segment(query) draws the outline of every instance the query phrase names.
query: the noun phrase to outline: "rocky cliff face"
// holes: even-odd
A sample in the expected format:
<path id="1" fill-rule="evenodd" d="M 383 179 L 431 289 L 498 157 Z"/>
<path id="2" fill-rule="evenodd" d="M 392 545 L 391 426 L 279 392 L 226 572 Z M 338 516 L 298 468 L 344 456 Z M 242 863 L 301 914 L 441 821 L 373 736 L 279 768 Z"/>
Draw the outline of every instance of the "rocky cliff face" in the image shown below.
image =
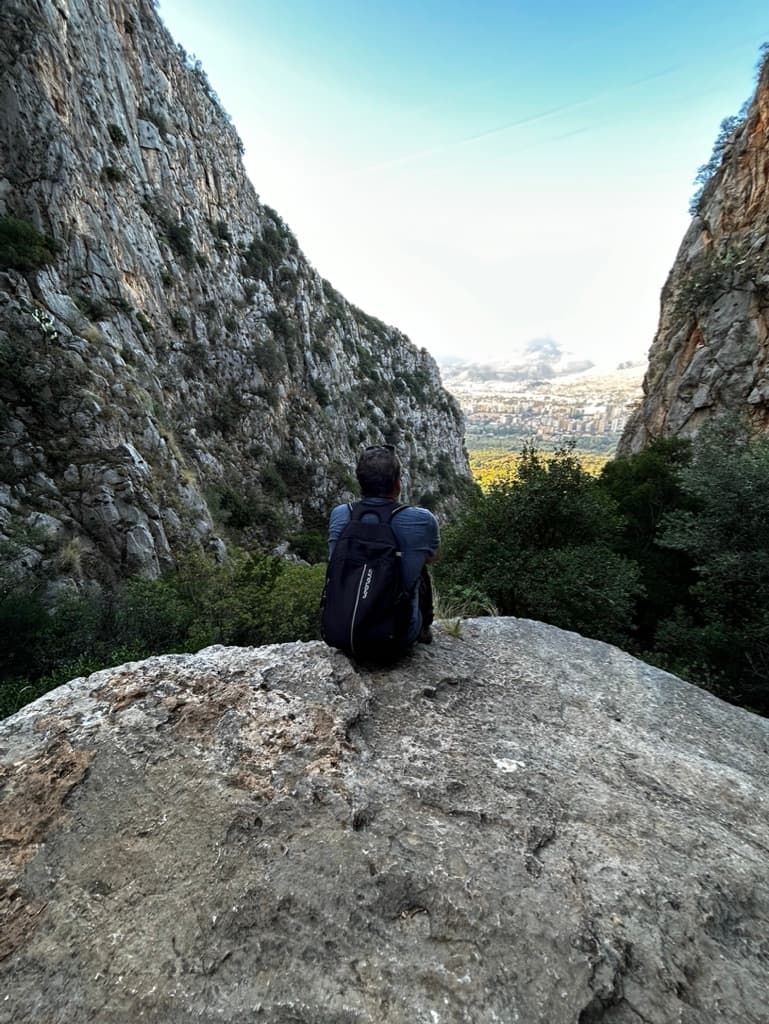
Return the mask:
<path id="1" fill-rule="evenodd" d="M 769 983 L 769 798 L 769 723 L 599 642 L 526 620 L 490 619 L 464 622 L 459 638 L 442 633 L 391 670 L 370 674 L 319 643 L 249 649 L 219 648 L 122 666 L 73 681 L 0 724 L 0 1024 L 52 1021 L 251 1022 L 306 1024 L 598 1024 L 766 1024 Z"/>
<path id="2" fill-rule="evenodd" d="M 458 404 L 441 389 L 437 366 L 400 333 L 350 305 L 307 263 L 293 235 L 276 212 L 261 202 L 243 172 L 240 141 L 202 71 L 171 40 L 148 0 L 8 0 L 0 10 L 0 252 L 0 530 L 15 542 L 20 564 L 65 575 L 109 578 L 124 572 L 156 573 L 171 562 L 174 549 L 191 539 L 216 545 L 216 525 L 225 522 L 257 540 L 276 541 L 298 530 L 317 528 L 331 503 L 351 497 L 351 469 L 362 444 L 396 441 L 410 470 L 406 497 L 416 500 L 429 491 L 440 506 L 468 475 Z"/>
<path id="3" fill-rule="evenodd" d="M 695 433 L 706 419 L 729 410 L 748 415 L 760 431 L 769 430 L 769 60 L 764 60 L 756 92 L 745 118 L 726 147 L 721 166 L 706 186 L 662 294 L 660 323 L 650 353 L 642 404 L 629 420 L 618 452 L 635 452 L 657 438 Z"/>

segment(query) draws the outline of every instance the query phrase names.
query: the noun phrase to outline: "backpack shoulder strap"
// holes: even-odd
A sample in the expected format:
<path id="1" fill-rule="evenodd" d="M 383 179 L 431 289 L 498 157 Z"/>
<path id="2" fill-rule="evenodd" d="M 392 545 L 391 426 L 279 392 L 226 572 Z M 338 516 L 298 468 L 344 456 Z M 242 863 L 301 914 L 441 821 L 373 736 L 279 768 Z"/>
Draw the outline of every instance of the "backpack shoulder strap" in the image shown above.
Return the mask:
<path id="1" fill-rule="evenodd" d="M 348 503 L 348 507 L 350 511 L 350 518 L 349 522 L 359 522 L 363 514 L 369 510 L 365 508 L 362 501 L 357 501 L 353 503 Z"/>
<path id="2" fill-rule="evenodd" d="M 393 518 L 399 513 L 406 509 L 408 509 L 410 506 L 402 504 L 397 504 L 391 509 L 388 521 L 391 523 Z"/>
<path id="3" fill-rule="evenodd" d="M 350 522 L 356 522 L 360 521 L 363 515 L 375 515 L 380 523 L 389 523 L 392 518 L 396 513 L 409 506 L 399 504 L 391 501 L 386 503 L 375 505 L 366 504 L 364 499 L 349 505 L 350 511 Z"/>

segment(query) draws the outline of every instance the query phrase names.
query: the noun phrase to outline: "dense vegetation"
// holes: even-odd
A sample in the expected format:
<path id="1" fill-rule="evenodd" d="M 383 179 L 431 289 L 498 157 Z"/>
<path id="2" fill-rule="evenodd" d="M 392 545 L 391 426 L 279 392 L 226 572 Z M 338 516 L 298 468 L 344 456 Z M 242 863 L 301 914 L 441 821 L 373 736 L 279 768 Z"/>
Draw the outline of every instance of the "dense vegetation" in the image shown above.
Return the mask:
<path id="1" fill-rule="evenodd" d="M 598 475 L 587 470 L 571 447 L 552 454 L 526 447 L 514 469 L 466 496 L 456 521 L 444 529 L 443 556 L 435 571 L 440 603 L 445 616 L 498 613 L 533 618 L 611 642 L 762 714 L 769 710 L 769 437 L 752 437 L 742 422 L 726 417 L 707 426 L 694 441 L 663 440 L 636 456 L 607 463 Z M 198 553 L 189 553 L 172 573 L 159 580 L 131 579 L 110 593 L 97 589 L 65 592 L 52 604 L 43 591 L 17 579 L 11 550 L 3 553 L 5 570 L 0 573 L 0 643 L 4 652 L 0 691 L 0 717 L 63 682 L 98 668 L 161 653 L 192 651 L 213 643 L 252 645 L 318 637 L 318 605 L 325 568 L 232 548 L 228 562 L 219 565 Z M 300 552 L 307 558 L 323 558 L 322 539 L 313 536 Z"/>
<path id="2" fill-rule="evenodd" d="M 548 457 L 533 449 L 524 449 L 515 474 L 492 484 L 465 507 L 456 523 L 444 532 L 444 558 L 436 569 L 438 588 L 446 609 L 456 608 L 464 614 L 500 613 L 534 618 L 613 643 L 704 686 L 723 697 L 764 714 L 769 713 L 769 437 L 751 437 L 745 424 L 725 417 L 705 428 L 695 441 L 665 440 L 632 457 L 609 462 L 597 478 L 586 471 L 571 448 Z"/>
<path id="3" fill-rule="evenodd" d="M 518 464 L 522 457 L 517 450 L 513 451 L 497 446 L 473 449 L 468 447 L 470 467 L 474 477 L 484 491 L 499 483 L 512 480 L 517 476 Z M 581 445 L 579 450 L 575 449 L 574 453 L 583 469 L 593 475 L 598 475 L 609 460 L 609 456 L 581 450 Z M 552 458 L 555 453 L 546 451 L 537 445 L 544 459 Z"/>
<path id="4" fill-rule="evenodd" d="M 232 549 L 227 562 L 220 565 L 196 551 L 180 560 L 177 571 L 157 580 L 132 578 L 111 593 L 96 589 L 66 593 L 50 608 L 39 590 L 27 584 L 14 584 L 12 562 L 6 562 L 5 577 L 0 576 L 0 645 L 4 652 L 2 681 L 0 685 L 0 718 L 64 682 L 104 667 L 163 653 L 195 651 L 212 644 L 253 645 L 311 639 L 317 636 L 320 598 L 325 566 L 291 563 L 277 557 Z"/>
<path id="5" fill-rule="evenodd" d="M 51 261 L 56 254 L 57 244 L 54 239 L 37 231 L 31 223 L 25 220 L 11 216 L 2 216 L 0 220 L 0 269 L 15 269 L 23 272 L 38 269 Z"/>

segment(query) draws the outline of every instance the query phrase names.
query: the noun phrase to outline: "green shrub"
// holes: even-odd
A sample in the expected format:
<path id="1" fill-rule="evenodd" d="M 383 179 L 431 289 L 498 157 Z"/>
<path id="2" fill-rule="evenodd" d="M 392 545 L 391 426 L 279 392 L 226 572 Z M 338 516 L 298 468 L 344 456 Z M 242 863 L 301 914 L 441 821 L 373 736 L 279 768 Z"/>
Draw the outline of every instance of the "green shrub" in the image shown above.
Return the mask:
<path id="1" fill-rule="evenodd" d="M 290 320 L 286 313 L 280 309 L 276 309 L 267 314 L 266 321 L 275 338 L 285 342 L 295 340 L 298 335 L 298 331 L 294 322 Z"/>
<path id="2" fill-rule="evenodd" d="M 305 462 L 288 449 L 284 449 L 275 457 L 275 468 L 280 476 L 288 496 L 292 500 L 300 500 L 306 493 L 308 486 L 308 468 Z"/>
<path id="3" fill-rule="evenodd" d="M 281 499 L 287 497 L 288 491 L 282 476 L 276 466 L 271 463 L 265 463 L 260 468 L 260 482 L 263 490 L 277 498 Z"/>
<path id="4" fill-rule="evenodd" d="M 123 130 L 117 124 L 111 123 L 107 123 L 107 130 L 113 145 L 121 147 L 127 143 L 127 137 Z"/>
<path id="5" fill-rule="evenodd" d="M 262 236 L 255 236 L 243 255 L 242 271 L 252 277 L 262 280 L 269 280 L 273 270 L 279 266 L 286 257 L 286 247 L 278 232 L 274 227 L 267 225 L 263 230 Z"/>
<path id="6" fill-rule="evenodd" d="M 142 208 L 152 219 L 159 229 L 161 237 L 166 241 L 169 246 L 182 260 L 187 269 L 192 269 L 196 262 L 197 256 L 192 240 L 192 229 L 186 221 L 177 219 L 164 205 L 164 197 L 160 195 L 146 195 L 141 204 Z M 166 286 L 172 282 L 166 282 L 161 271 L 161 279 Z"/>
<path id="7" fill-rule="evenodd" d="M 721 696 L 769 714 L 769 512 L 765 498 L 769 491 L 769 437 L 752 435 L 749 425 L 730 415 L 708 422 L 692 444 L 691 460 L 680 469 L 679 483 L 691 506 L 671 511 L 663 520 L 660 544 L 691 559 L 696 582 L 689 588 L 694 603 L 660 625 L 654 650 L 683 672 L 692 670 L 695 682 L 703 678 Z"/>
<path id="8" fill-rule="evenodd" d="M 710 254 L 690 269 L 683 281 L 675 301 L 675 313 L 680 316 L 695 314 L 711 305 L 733 285 L 736 266 L 739 261 L 738 255 L 732 251 L 722 255 Z"/>
<path id="9" fill-rule="evenodd" d="M 189 322 L 186 316 L 182 312 L 177 310 L 172 313 L 170 317 L 171 324 L 177 332 L 182 333 L 189 327 Z"/>
<path id="10" fill-rule="evenodd" d="M 135 314 L 138 324 L 145 333 L 151 332 L 154 328 L 151 320 L 141 311 L 137 311 Z"/>
<path id="11" fill-rule="evenodd" d="M 211 222 L 210 227 L 212 235 L 216 241 L 224 242 L 228 244 L 231 244 L 233 240 L 230 230 L 225 221 L 220 219 L 214 222 Z"/>
<path id="12" fill-rule="evenodd" d="M 455 524 L 445 530 L 441 561 L 435 569 L 440 590 L 455 594 L 474 589 L 485 604 L 497 607 L 500 613 L 533 618 L 615 642 L 623 638 L 631 622 L 635 598 L 640 590 L 636 565 L 611 549 L 621 523 L 612 500 L 598 488 L 597 481 L 583 470 L 571 449 L 562 449 L 546 461 L 534 448 L 524 448 L 516 481 L 494 485 L 487 493 L 469 493 Z"/>
<path id="13" fill-rule="evenodd" d="M 331 402 L 331 397 L 326 387 L 321 380 L 312 379 L 310 385 L 315 396 L 318 402 L 321 406 L 328 406 Z"/>
<path id="14" fill-rule="evenodd" d="M 58 245 L 54 239 L 37 231 L 31 223 L 26 220 L 11 216 L 0 217 L 0 269 L 14 269 L 22 272 L 35 270 L 51 262 L 58 252 Z"/>
<path id="15" fill-rule="evenodd" d="M 82 293 L 78 293 L 73 296 L 77 306 L 84 315 L 90 320 L 95 322 L 108 319 L 112 311 L 110 307 L 99 297 Z"/>
<path id="16" fill-rule="evenodd" d="M 253 493 L 243 489 L 236 489 L 225 485 L 221 485 L 209 489 L 206 493 L 207 502 L 211 513 L 218 525 L 242 530 L 258 525 L 259 521 L 259 509 L 258 498 Z"/>
<path id="17" fill-rule="evenodd" d="M 197 257 L 192 241 L 192 234 L 190 226 L 182 221 L 168 221 L 164 226 L 165 236 L 172 250 L 181 257 L 188 270 Z"/>
<path id="18" fill-rule="evenodd" d="M 695 510 L 697 506 L 681 485 L 680 472 L 690 461 L 692 444 L 687 440 L 672 438 L 658 441 L 639 454 L 610 461 L 603 468 L 598 481 L 599 485 L 615 502 L 623 521 L 615 546 L 616 551 L 639 564 L 643 591 L 636 608 L 633 638 L 642 650 L 651 650 L 655 642 L 655 633 L 659 622 L 673 615 L 677 607 L 688 608 L 692 603 L 689 591 L 695 580 L 692 560 L 685 552 L 663 549 L 658 543 L 665 516 L 675 510 Z"/>
<path id="19" fill-rule="evenodd" d="M 275 380 L 283 376 L 286 366 L 285 354 L 279 346 L 271 339 L 254 344 L 253 351 L 255 361 L 263 374 Z"/>
<path id="20" fill-rule="evenodd" d="M 229 559 L 221 566 L 197 551 L 180 558 L 176 571 L 158 580 L 131 579 L 112 592 L 74 592 L 59 599 L 50 609 L 34 589 L 6 588 L 0 600 L 0 639 L 5 654 L 0 678 L 0 715 L 4 716 L 65 681 L 101 668 L 162 653 L 192 651 L 213 643 L 254 645 L 317 638 L 319 601 L 324 579 L 324 565 L 308 566 L 292 564 L 271 556 L 232 549 Z"/>
<path id="21" fill-rule="evenodd" d="M 101 175 L 102 180 L 112 183 L 117 183 L 123 181 L 125 177 L 124 173 L 120 168 L 113 165 L 105 165 L 102 170 Z"/>
<path id="22" fill-rule="evenodd" d="M 325 535 L 319 531 L 313 530 L 308 530 L 293 535 L 290 539 L 290 543 L 293 550 L 299 557 L 311 563 L 325 562 L 327 555 L 327 541 Z"/>

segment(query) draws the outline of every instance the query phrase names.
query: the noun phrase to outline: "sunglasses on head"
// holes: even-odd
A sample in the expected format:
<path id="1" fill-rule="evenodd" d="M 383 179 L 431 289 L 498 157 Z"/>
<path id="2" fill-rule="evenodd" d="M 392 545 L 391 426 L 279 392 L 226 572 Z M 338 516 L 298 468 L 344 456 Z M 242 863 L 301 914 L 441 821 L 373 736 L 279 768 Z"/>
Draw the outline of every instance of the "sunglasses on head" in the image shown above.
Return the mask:
<path id="1" fill-rule="evenodd" d="M 385 444 L 378 444 L 367 446 L 364 451 L 385 450 L 394 454 L 395 450 L 395 445 L 389 444 L 383 443 Z"/>

